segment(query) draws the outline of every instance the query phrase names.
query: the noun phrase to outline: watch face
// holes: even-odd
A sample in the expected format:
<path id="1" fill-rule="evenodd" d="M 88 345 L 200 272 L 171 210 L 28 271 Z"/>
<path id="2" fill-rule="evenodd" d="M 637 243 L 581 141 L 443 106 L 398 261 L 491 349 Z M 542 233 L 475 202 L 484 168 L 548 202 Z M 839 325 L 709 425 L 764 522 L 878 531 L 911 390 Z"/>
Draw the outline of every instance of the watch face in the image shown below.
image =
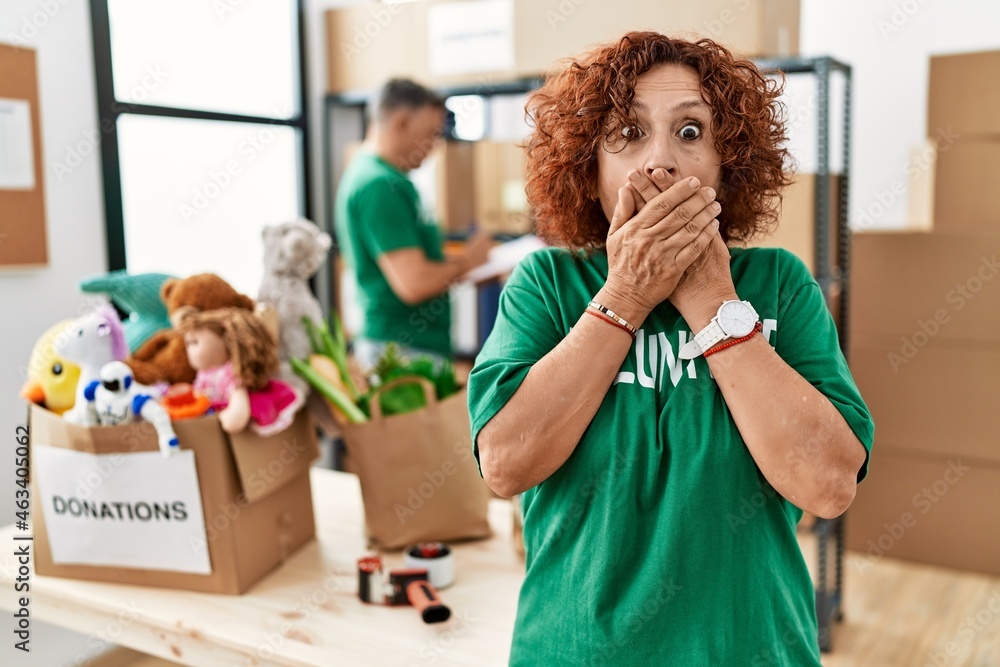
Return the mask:
<path id="1" fill-rule="evenodd" d="M 747 305 L 739 301 L 729 301 L 722 305 L 718 313 L 718 323 L 726 335 L 732 337 L 742 337 L 748 335 L 753 329 L 755 325 L 755 320 L 753 312 Z"/>

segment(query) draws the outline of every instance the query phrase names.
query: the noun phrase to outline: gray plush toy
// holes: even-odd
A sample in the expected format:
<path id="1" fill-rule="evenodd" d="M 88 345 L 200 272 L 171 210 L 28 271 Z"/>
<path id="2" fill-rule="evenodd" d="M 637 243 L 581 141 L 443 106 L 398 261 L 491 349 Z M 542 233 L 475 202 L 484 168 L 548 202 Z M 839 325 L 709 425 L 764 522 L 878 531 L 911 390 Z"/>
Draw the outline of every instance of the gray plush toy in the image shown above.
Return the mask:
<path id="1" fill-rule="evenodd" d="M 283 362 L 291 358 L 307 358 L 312 352 L 311 343 L 301 323 L 303 316 L 307 316 L 317 323 L 321 323 L 323 319 L 321 306 L 310 290 L 308 280 L 320 267 L 325 260 L 333 242 L 330 235 L 322 231 L 311 221 L 300 218 L 292 221 L 267 227 L 263 230 L 264 250 L 264 275 L 260 288 L 258 301 L 272 306 L 277 315 L 280 329 L 280 357 Z"/>

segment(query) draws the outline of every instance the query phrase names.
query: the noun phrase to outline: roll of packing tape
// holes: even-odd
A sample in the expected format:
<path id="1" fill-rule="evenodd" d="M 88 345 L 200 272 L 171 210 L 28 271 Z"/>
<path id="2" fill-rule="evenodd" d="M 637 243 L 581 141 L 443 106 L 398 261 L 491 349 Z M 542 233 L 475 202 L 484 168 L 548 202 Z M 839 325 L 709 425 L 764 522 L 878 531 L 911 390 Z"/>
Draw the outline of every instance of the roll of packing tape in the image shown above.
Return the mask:
<path id="1" fill-rule="evenodd" d="M 406 551 L 404 561 L 407 567 L 414 568 L 427 568 L 430 584 L 437 589 L 442 589 L 453 583 L 455 575 L 454 555 L 448 545 L 440 542 L 425 542 L 409 547 Z"/>

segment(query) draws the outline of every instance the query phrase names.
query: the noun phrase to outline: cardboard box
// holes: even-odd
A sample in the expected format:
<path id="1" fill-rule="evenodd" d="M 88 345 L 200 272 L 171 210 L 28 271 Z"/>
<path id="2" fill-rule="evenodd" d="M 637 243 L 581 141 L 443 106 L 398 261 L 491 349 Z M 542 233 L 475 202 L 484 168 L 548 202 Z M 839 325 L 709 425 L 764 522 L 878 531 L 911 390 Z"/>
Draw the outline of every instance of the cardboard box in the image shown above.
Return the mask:
<path id="1" fill-rule="evenodd" d="M 538 2 L 534 0 L 518 0 L 515 4 L 515 36 L 518 71 L 522 74 L 547 72 L 559 59 L 575 56 L 597 44 L 613 40 L 632 30 L 657 30 L 667 35 L 692 38 L 708 37 L 725 45 L 743 56 L 792 56 L 798 54 L 800 9 L 798 0 L 708 0 L 698 3 L 656 0 L 618 0 L 611 11 L 606 3 L 567 0 L 559 3 Z"/>
<path id="2" fill-rule="evenodd" d="M 529 0 L 512 0 L 513 18 L 514 66 L 509 69 L 460 75 L 433 76 L 428 67 L 428 18 L 430 5 L 441 4 L 452 0 L 431 0 L 426 2 L 406 3 L 366 2 L 327 11 L 327 92 L 374 89 L 390 76 L 407 76 L 434 86 L 486 83 L 542 75 L 561 59 L 577 56 L 594 45 L 615 39 L 630 30 L 649 30 L 651 25 L 665 34 L 692 38 L 707 37 L 717 40 L 745 56 L 794 56 L 799 52 L 799 0 L 708 0 L 701 3 L 665 2 L 654 0 L 620 0 L 610 12 L 606 4 L 576 0 L 546 3 Z"/>
<path id="3" fill-rule="evenodd" d="M 1000 199 L 996 195 L 1000 179 L 1000 135 L 993 139 L 972 140 L 959 140 L 945 149 L 938 151 L 935 172 L 933 230 L 938 231 L 977 231 L 1000 232 Z M 1000 106 L 993 111 L 1000 116 Z"/>
<path id="4" fill-rule="evenodd" d="M 420 78 L 424 71 L 418 67 L 416 46 L 418 26 L 424 26 L 426 11 L 422 3 L 385 3 L 371 1 L 326 11 L 327 92 L 363 91 L 374 90 L 386 80 L 396 76 Z"/>
<path id="5" fill-rule="evenodd" d="M 851 289 L 851 336 L 889 336 L 899 345 L 902 337 L 921 339 L 927 337 L 934 346 L 963 344 L 995 345 L 1000 341 L 1000 234 L 994 233 L 935 232 L 931 233 L 869 232 L 855 234 L 853 238 Z"/>
<path id="6" fill-rule="evenodd" d="M 498 234 L 517 235 L 527 233 L 532 227 L 524 186 L 525 180 L 525 153 L 523 148 L 509 143 L 482 141 L 473 144 L 476 221 L 479 228 Z"/>
<path id="7" fill-rule="evenodd" d="M 765 238 L 755 240 L 749 245 L 757 247 L 781 247 L 789 250 L 802 259 L 811 272 L 815 273 L 815 201 L 817 177 L 815 174 L 798 174 L 792 184 L 784 191 L 779 221 L 774 233 Z M 838 231 L 839 227 L 837 215 L 838 199 L 837 189 L 839 181 L 837 176 L 830 176 L 830 228 L 829 232 L 830 266 L 835 268 L 837 261 Z"/>
<path id="8" fill-rule="evenodd" d="M 1000 467 L 961 456 L 950 457 L 917 455 L 883 444 L 880 434 L 879 444 L 873 453 L 870 475 L 858 488 L 857 497 L 845 517 L 847 548 L 867 557 L 856 564 L 862 576 L 869 565 L 884 557 L 898 558 L 952 568 L 967 569 L 995 576 L 1000 575 L 1000 521 L 995 510 L 1000 501 Z"/>
<path id="9" fill-rule="evenodd" d="M 442 228 L 448 232 L 459 232 L 466 231 L 475 223 L 476 217 L 474 166 L 474 144 L 466 141 L 447 141 L 434 152 L 436 163 L 437 197 L 436 212 Z"/>
<path id="10" fill-rule="evenodd" d="M 888 442 L 907 452 L 938 456 L 966 456 L 992 462 L 1000 468 L 1000 412 L 997 408 L 997 399 L 1000 395 L 1000 346 L 981 348 L 966 346 L 956 348 L 942 347 L 935 342 L 920 346 L 895 338 L 877 338 L 852 336 L 850 343 L 850 365 L 853 376 L 875 422 L 879 444 Z M 925 339 L 917 337 L 917 344 Z"/>
<path id="11" fill-rule="evenodd" d="M 967 139 L 972 135 L 1000 135 L 1000 88 L 994 84 L 1000 79 L 1000 51 L 991 51 L 931 57 L 930 65 L 927 136 L 933 136 L 940 130 L 949 130 Z"/>
<path id="12" fill-rule="evenodd" d="M 938 152 L 936 147 L 941 143 L 934 138 L 930 138 L 911 148 L 909 162 L 910 168 L 908 172 L 909 182 L 906 187 L 907 211 L 905 229 L 909 231 L 930 232 L 934 225 L 934 205 L 935 171 Z M 871 224 L 870 218 L 866 213 L 861 220 L 861 225 L 866 227 Z"/>
<path id="13" fill-rule="evenodd" d="M 64 422 L 60 417 L 34 404 L 30 410 L 35 571 L 43 575 L 231 594 L 241 594 L 311 538 L 315 532 L 309 477 L 310 463 L 319 455 L 315 432 L 306 413 L 301 411 L 290 429 L 265 439 L 250 432 L 227 436 L 214 416 L 173 422 L 182 450 L 174 459 L 188 451 L 193 452 L 205 531 L 203 539 L 195 538 L 183 547 L 199 552 L 207 547 L 210 573 L 139 568 L 108 563 L 94 565 L 92 558 L 68 560 L 56 555 L 55 540 L 60 541 L 59 552 L 65 555 L 66 533 L 51 535 L 45 525 L 69 519 L 87 522 L 85 532 L 111 529 L 128 533 L 149 520 L 149 506 L 163 504 L 163 512 L 157 511 L 153 521 L 170 522 L 169 508 L 174 509 L 173 525 L 191 519 L 187 512 L 152 492 L 147 502 L 120 495 L 129 480 L 124 477 L 137 461 L 155 470 L 142 484 L 154 487 L 156 465 L 165 463 L 158 449 L 155 432 L 149 423 L 139 422 L 121 426 L 89 428 Z M 54 479 L 47 479 L 42 460 L 61 460 L 65 457 L 97 461 L 98 477 L 80 472 L 71 497 L 53 494 Z M 119 552 L 136 552 L 125 539 L 98 547 Z M 141 506 L 146 504 L 147 518 L 141 517 Z"/>

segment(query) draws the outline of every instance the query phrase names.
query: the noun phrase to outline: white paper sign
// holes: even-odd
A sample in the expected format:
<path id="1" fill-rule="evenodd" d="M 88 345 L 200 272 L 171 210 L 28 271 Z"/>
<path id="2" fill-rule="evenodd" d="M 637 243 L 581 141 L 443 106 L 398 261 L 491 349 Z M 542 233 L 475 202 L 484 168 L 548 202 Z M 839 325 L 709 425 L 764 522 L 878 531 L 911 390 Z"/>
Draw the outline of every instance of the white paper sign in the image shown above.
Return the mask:
<path id="1" fill-rule="evenodd" d="M 35 188 L 33 146 L 30 106 L 28 100 L 20 100 L 0 98 L 0 189 L 21 189 L 30 190 Z"/>
<path id="2" fill-rule="evenodd" d="M 514 65 L 514 16 L 512 0 L 478 0 L 474 2 L 455 2 L 436 4 L 429 7 L 428 22 L 428 66 L 430 74 L 434 76 L 490 72 L 513 69 Z"/>
<path id="3" fill-rule="evenodd" d="M 97 455 L 32 443 L 32 473 L 37 476 L 40 496 L 34 500 L 42 505 L 53 563 L 111 566 L 204 574 L 211 574 L 211 569 L 194 453 L 185 449 L 167 459 L 158 452 L 149 452 Z"/>

